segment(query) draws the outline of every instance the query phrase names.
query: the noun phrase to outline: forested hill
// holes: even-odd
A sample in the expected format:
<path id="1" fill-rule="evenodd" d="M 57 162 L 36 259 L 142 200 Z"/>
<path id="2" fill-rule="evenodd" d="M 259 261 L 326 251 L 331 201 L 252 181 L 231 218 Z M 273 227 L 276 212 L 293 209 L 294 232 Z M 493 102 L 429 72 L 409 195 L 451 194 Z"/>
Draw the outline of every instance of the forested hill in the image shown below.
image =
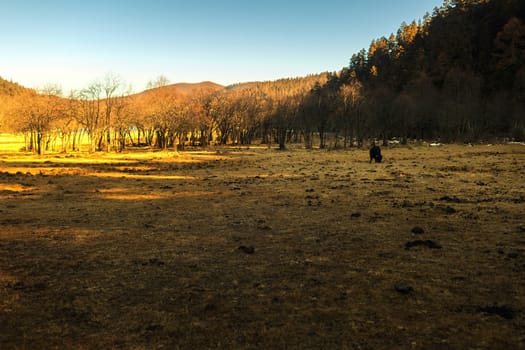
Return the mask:
<path id="1" fill-rule="evenodd" d="M 0 77 L 0 132 L 3 132 L 5 128 L 7 117 L 6 115 L 8 110 L 11 106 L 15 98 L 23 95 L 34 94 L 33 90 L 26 88 L 16 83 L 8 81 Z"/>
<path id="2" fill-rule="evenodd" d="M 441 8 L 436 8 L 431 16 L 427 14 L 422 20 L 409 24 L 403 23 L 395 36 L 383 37 L 373 41 L 370 45 L 368 52 L 364 51 L 354 55 L 351 60 L 350 69 L 355 70 L 361 78 L 376 83 L 385 83 L 400 92 L 410 81 L 425 73 L 439 87 L 444 87 L 452 69 L 469 73 L 481 79 L 482 89 L 487 93 L 502 90 L 512 90 L 523 73 L 525 58 L 525 1 L 519 0 L 468 0 L 445 1 Z"/>
<path id="3" fill-rule="evenodd" d="M 408 24 L 403 23 L 396 34 L 373 40 L 368 48 L 352 55 L 349 66 L 330 79 L 325 88 L 329 92 L 342 87 L 359 86 L 361 91 L 368 120 L 365 130 L 379 137 L 399 136 L 417 138 L 438 138 L 448 140 L 463 141 L 502 137 L 524 138 L 525 102 L 525 0 L 449 0 L 419 21 Z"/>
<path id="4" fill-rule="evenodd" d="M 218 91 L 223 90 L 224 86 L 217 84 L 213 82 L 205 81 L 207 82 L 193 83 L 181 83 L 171 84 L 163 86 L 159 86 L 154 88 L 148 89 L 135 95 L 149 95 L 156 94 L 160 93 L 169 95 L 174 98 L 179 99 L 190 98 L 196 95 L 209 94 Z"/>
<path id="5" fill-rule="evenodd" d="M 0 77 L 0 95 L 4 95 L 13 96 L 21 93 L 28 90 L 30 90 L 22 86 L 17 83 L 8 81 Z"/>

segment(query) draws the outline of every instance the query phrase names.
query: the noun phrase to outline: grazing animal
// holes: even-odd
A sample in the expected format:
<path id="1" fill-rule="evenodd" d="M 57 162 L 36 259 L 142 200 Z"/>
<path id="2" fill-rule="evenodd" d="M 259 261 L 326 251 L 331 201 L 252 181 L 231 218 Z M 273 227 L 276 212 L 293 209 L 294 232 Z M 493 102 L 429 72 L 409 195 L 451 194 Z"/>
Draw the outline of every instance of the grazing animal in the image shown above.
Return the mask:
<path id="1" fill-rule="evenodd" d="M 377 163 L 381 163 L 382 159 L 381 151 L 380 147 L 373 143 L 371 148 L 370 149 L 369 154 L 370 152 L 370 164 L 373 160 Z"/>

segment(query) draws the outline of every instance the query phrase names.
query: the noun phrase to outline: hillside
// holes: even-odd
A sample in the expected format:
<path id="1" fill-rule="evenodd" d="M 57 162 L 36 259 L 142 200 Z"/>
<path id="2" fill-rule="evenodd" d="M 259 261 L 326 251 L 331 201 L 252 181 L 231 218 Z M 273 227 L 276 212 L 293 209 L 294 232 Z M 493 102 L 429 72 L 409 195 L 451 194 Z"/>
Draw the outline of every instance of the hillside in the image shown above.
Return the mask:
<path id="1" fill-rule="evenodd" d="M 24 87 L 14 82 L 8 81 L 0 77 L 0 96 L 14 96 L 23 92 L 27 91 L 31 90 L 29 89 Z"/>
<path id="2" fill-rule="evenodd" d="M 8 117 L 9 111 L 14 101 L 16 100 L 15 97 L 24 94 L 34 94 L 34 90 L 26 88 L 16 83 L 6 80 L 0 77 L 0 132 L 4 132 L 8 123 Z"/>
<path id="3" fill-rule="evenodd" d="M 197 94 L 208 93 L 223 90 L 225 87 L 219 84 L 213 83 L 215 82 L 205 81 L 206 82 L 194 83 L 177 83 L 155 88 L 146 90 L 131 96 L 147 96 L 161 92 L 164 95 L 169 95 L 178 99 L 182 99 L 193 96 Z"/>
<path id="4" fill-rule="evenodd" d="M 363 137 L 417 139 L 438 139 L 448 141 L 466 141 L 471 142 L 490 139 L 525 139 L 525 3 L 521 0 L 479 0 L 473 1 L 451 0 L 421 20 L 402 24 L 396 34 L 372 40 L 368 50 L 364 49 L 352 56 L 349 66 L 345 68 L 324 87 L 327 95 L 335 95 L 344 87 L 359 92 L 362 103 L 356 107 L 367 116 L 366 132 Z"/>

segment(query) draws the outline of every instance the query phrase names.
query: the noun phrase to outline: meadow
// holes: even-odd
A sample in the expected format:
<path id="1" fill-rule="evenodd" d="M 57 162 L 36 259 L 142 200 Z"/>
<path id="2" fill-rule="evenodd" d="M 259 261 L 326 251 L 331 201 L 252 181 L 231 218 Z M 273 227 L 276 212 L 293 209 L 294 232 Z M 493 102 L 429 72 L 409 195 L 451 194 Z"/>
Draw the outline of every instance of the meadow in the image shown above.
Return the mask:
<path id="1" fill-rule="evenodd" d="M 520 144 L 482 145 L 400 146 L 383 149 L 384 163 L 369 163 L 367 150 L 306 150 L 299 147 L 281 151 L 264 146 L 213 148 L 180 152 L 129 151 L 121 153 L 48 154 L 40 157 L 19 151 L 19 146 L 0 141 L 0 348 L 5 349 L 178 349 L 517 349 L 525 347 L 525 147 Z"/>

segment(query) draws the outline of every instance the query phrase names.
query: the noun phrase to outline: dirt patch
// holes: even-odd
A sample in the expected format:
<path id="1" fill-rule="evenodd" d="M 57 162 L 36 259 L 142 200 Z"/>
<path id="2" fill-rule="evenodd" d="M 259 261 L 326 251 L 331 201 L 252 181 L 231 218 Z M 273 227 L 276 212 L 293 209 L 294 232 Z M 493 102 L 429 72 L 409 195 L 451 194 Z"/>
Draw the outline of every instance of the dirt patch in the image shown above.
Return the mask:
<path id="1" fill-rule="evenodd" d="M 8 153 L 0 157 L 0 348 L 265 348 L 432 349 L 469 348 L 525 348 L 525 214 L 522 207 L 525 196 L 525 147 L 518 145 L 491 146 L 452 146 L 384 149 L 385 163 L 369 165 L 367 150 L 323 151 L 224 148 L 214 152 L 160 152 L 111 155 L 39 158 Z"/>

